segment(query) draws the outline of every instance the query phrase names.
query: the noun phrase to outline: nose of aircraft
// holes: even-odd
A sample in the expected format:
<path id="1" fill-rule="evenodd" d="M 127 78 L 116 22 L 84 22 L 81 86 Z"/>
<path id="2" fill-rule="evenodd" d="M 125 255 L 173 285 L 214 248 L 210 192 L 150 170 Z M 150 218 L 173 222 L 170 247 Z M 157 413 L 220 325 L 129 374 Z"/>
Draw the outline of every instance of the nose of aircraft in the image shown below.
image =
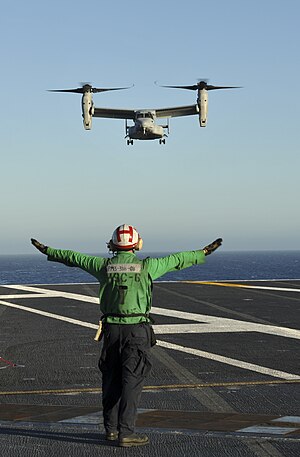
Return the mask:
<path id="1" fill-rule="evenodd" d="M 142 129 L 144 133 L 151 128 L 151 124 L 152 125 L 150 121 L 148 120 L 150 119 L 140 119 L 139 122 L 141 131 Z"/>

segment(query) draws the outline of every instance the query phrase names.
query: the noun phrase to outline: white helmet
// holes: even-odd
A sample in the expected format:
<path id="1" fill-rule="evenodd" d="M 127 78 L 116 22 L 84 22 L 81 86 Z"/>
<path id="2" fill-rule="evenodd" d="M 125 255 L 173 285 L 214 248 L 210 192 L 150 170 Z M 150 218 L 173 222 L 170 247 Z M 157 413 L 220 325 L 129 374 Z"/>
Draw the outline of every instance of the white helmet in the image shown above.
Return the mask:
<path id="1" fill-rule="evenodd" d="M 141 249 L 141 245 L 142 241 L 139 234 L 135 228 L 131 225 L 123 224 L 116 228 L 113 233 L 111 241 L 108 244 L 109 249 L 113 250 L 130 250 L 134 249 L 138 250 Z"/>

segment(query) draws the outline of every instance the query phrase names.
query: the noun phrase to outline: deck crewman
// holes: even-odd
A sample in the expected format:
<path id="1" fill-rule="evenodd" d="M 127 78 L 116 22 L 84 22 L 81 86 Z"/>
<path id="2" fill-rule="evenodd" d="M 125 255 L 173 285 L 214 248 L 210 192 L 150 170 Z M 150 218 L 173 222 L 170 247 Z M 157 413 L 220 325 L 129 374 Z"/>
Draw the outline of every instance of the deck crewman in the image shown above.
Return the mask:
<path id="1" fill-rule="evenodd" d="M 146 445 L 150 441 L 146 435 L 135 433 L 135 423 L 139 401 L 145 380 L 151 369 L 150 349 L 155 343 L 155 337 L 151 325 L 150 312 L 152 301 L 152 282 L 168 272 L 184 269 L 196 264 L 201 264 L 205 262 L 205 257 L 217 249 L 223 241 L 219 238 L 202 249 L 176 253 L 160 258 L 148 258 L 140 260 L 134 252 L 142 249 L 143 241 L 136 229 L 130 225 L 123 224 L 117 227 L 107 245 L 113 256 L 109 258 L 88 255 L 69 250 L 54 249 L 43 244 L 32 238 L 31 243 L 41 252 L 48 256 L 48 260 L 61 262 L 69 266 L 78 267 L 94 276 L 100 283 L 99 296 L 100 302 L 102 331 L 97 333 L 103 335 L 103 345 L 99 363 L 99 367 L 102 373 L 102 398 L 104 423 L 107 440 L 118 441 L 119 446 L 124 447 Z"/>

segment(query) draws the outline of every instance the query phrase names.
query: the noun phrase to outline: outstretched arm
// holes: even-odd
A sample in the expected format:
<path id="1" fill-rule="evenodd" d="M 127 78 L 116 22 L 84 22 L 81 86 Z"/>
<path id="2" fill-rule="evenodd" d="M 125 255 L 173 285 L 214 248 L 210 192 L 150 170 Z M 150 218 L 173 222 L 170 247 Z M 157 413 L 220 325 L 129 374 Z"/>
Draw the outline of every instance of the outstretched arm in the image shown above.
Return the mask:
<path id="1" fill-rule="evenodd" d="M 105 261 L 103 257 L 92 256 L 69 250 L 61 250 L 52 248 L 45 245 L 32 238 L 31 242 L 38 250 L 44 254 L 46 254 L 49 261 L 53 261 L 61 263 L 69 267 L 77 267 L 93 275 L 98 279 L 99 273 Z"/>
<path id="2" fill-rule="evenodd" d="M 205 262 L 205 257 L 215 251 L 222 243 L 222 239 L 219 238 L 213 242 L 202 249 L 193 251 L 189 251 L 176 253 L 165 257 L 159 258 L 150 258 L 145 260 L 148 266 L 148 271 L 153 281 L 168 272 L 184 269 L 196 264 L 201 264 Z"/>

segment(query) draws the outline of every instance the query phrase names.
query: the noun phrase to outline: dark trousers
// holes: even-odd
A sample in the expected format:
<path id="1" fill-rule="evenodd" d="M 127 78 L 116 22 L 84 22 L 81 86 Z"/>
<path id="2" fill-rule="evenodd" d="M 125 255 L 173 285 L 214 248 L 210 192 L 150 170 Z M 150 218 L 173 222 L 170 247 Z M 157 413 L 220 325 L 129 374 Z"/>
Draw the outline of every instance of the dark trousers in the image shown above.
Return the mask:
<path id="1" fill-rule="evenodd" d="M 137 409 L 145 379 L 151 368 L 150 352 L 151 342 L 150 326 L 146 324 L 105 324 L 104 329 L 104 336 L 103 347 L 99 363 L 99 367 L 102 373 L 102 396 L 104 425 L 107 432 L 119 430 L 119 438 L 134 433 L 135 422 L 137 414 Z"/>

